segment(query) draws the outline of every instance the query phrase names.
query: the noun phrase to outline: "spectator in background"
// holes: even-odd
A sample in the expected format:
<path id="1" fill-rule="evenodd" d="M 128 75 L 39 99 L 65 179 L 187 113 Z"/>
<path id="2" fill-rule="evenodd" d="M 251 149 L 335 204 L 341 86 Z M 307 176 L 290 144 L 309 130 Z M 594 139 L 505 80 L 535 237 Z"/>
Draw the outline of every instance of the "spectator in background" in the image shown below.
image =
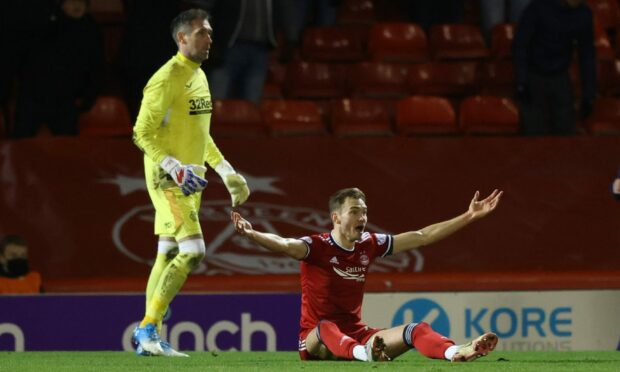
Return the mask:
<path id="1" fill-rule="evenodd" d="M 215 0 L 208 3 L 207 9 L 212 16 L 213 28 L 218 31 L 214 32 L 213 49 L 211 56 L 205 67 L 208 78 L 213 99 L 235 98 L 249 100 L 258 103 L 262 96 L 263 87 L 269 66 L 270 53 L 277 45 L 276 35 L 279 28 L 290 28 L 292 22 L 284 20 L 284 16 L 290 9 L 292 2 L 285 0 Z M 285 30 L 284 35 L 292 35 L 293 31 Z"/>
<path id="2" fill-rule="evenodd" d="M 335 24 L 336 22 L 338 8 L 342 2 L 342 0 L 302 0 L 299 7 L 305 17 L 301 18 L 302 26 L 304 25 L 304 21 L 307 17 L 307 15 L 311 15 L 312 20 L 311 24 L 318 26 L 330 26 Z"/>
<path id="3" fill-rule="evenodd" d="M 8 235 L 0 241 L 0 294 L 37 293 L 41 292 L 41 277 L 39 273 L 34 271 L 30 271 L 28 256 L 28 246 L 26 240 L 22 237 L 18 235 Z"/>
<path id="4" fill-rule="evenodd" d="M 570 135 L 575 133 L 576 129 L 573 94 L 569 73 L 575 47 L 578 51 L 582 92 L 581 113 L 584 118 L 591 113 L 596 90 L 595 83 L 596 75 L 592 12 L 583 0 L 533 0 L 523 13 L 517 27 L 513 45 L 513 58 L 515 67 L 517 87 L 516 95 L 520 108 L 522 132 L 526 135 L 543 135 L 547 134 Z"/>
<path id="5" fill-rule="evenodd" d="M 54 0 L 31 0 L 27 1 L 0 1 L 0 44 L 5 52 L 0 60 L 0 106 L 3 110 L 5 123 L 12 123 L 13 119 L 9 114 L 8 106 L 16 86 L 14 82 L 23 78 L 25 63 L 33 45 L 38 45 L 41 38 L 45 32 L 54 8 Z M 11 127 L 4 130 L 10 131 Z"/>
<path id="6" fill-rule="evenodd" d="M 298 2 L 292 1 L 283 1 L 283 19 L 287 22 L 287 26 L 283 27 L 284 35 L 284 41 L 280 54 L 279 59 L 281 63 L 289 63 L 294 57 L 294 49 L 300 46 L 304 30 L 307 26 L 318 26 L 325 27 L 334 25 L 336 22 L 338 8 L 343 0 L 302 0 Z"/>
<path id="7" fill-rule="evenodd" d="M 491 30 L 498 24 L 508 22 L 517 23 L 525 7 L 529 4 L 531 0 L 480 0 L 480 13 L 482 30 L 486 40 L 490 45 L 491 35 Z"/>
<path id="8" fill-rule="evenodd" d="M 427 33 L 431 26 L 436 24 L 453 23 L 459 23 L 463 22 L 465 10 L 465 5 L 464 0 L 440 0 L 422 1 L 417 0 L 409 2 L 410 19 L 421 26 Z"/>
<path id="9" fill-rule="evenodd" d="M 62 0 L 51 19 L 45 34 L 35 48 L 31 46 L 30 54 L 24 68 L 24 76 L 20 85 L 17 107 L 14 136 L 18 138 L 31 137 L 36 135 L 41 124 L 46 123 L 54 135 L 78 135 L 78 115 L 92 108 L 101 84 L 100 77 L 102 73 L 104 61 L 104 48 L 101 30 L 89 13 L 87 0 Z"/>

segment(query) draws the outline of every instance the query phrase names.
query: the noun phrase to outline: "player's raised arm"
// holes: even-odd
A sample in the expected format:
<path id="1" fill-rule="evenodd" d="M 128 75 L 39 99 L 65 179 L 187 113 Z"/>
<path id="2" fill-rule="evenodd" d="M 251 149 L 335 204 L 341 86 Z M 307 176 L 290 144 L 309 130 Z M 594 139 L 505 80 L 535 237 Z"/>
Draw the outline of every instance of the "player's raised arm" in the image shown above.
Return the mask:
<path id="1" fill-rule="evenodd" d="M 307 245 L 302 241 L 298 239 L 284 238 L 274 234 L 260 232 L 253 229 L 252 225 L 237 212 L 232 211 L 231 214 L 231 219 L 237 232 L 241 235 L 246 237 L 257 244 L 271 251 L 285 254 L 286 255 L 299 260 L 307 256 L 308 249 Z"/>
<path id="2" fill-rule="evenodd" d="M 468 211 L 452 219 L 434 224 L 426 227 L 420 230 L 403 233 L 394 236 L 394 247 L 393 252 L 394 254 L 434 243 L 454 233 L 475 220 L 485 216 L 496 208 L 502 196 L 503 192 L 496 189 L 486 198 L 482 200 L 478 200 L 480 194 L 477 190 L 470 203 Z"/>

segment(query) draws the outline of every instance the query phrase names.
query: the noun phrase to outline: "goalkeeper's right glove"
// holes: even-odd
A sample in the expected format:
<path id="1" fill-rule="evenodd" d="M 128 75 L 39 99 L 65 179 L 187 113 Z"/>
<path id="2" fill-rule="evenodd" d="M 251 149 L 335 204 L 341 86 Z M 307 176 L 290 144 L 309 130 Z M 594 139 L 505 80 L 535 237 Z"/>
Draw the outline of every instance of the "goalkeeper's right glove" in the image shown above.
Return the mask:
<path id="1" fill-rule="evenodd" d="M 193 193 L 201 191 L 207 186 L 207 180 L 195 173 L 196 171 L 201 172 L 206 172 L 207 169 L 203 166 L 191 164 L 192 165 L 182 165 L 178 160 L 171 156 L 167 156 L 160 164 L 161 168 L 165 170 L 170 175 L 174 182 L 178 185 L 185 196 L 188 196 Z"/>

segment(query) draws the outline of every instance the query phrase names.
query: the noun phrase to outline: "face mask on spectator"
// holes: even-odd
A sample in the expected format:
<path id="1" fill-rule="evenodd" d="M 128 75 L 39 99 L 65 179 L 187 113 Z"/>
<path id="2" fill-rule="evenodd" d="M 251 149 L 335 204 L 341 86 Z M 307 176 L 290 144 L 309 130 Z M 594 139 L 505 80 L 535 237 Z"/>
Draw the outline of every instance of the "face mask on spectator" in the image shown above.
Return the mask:
<path id="1" fill-rule="evenodd" d="M 7 276 L 11 278 L 15 278 L 20 277 L 26 275 L 29 271 L 29 264 L 28 259 L 22 258 L 14 258 L 16 259 L 11 259 L 7 261 Z"/>

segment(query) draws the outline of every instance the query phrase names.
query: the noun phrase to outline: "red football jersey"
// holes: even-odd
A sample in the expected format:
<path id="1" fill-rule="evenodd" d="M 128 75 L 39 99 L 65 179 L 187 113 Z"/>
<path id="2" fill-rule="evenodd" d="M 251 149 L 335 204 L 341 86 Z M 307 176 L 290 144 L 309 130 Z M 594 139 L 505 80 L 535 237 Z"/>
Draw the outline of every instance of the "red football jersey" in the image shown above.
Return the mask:
<path id="1" fill-rule="evenodd" d="M 361 322 L 361 311 L 365 282 L 369 266 L 377 257 L 383 257 L 391 254 L 393 249 L 393 237 L 389 235 L 364 232 L 360 241 L 356 242 L 353 249 L 349 250 L 338 245 L 329 232 L 300 238 L 308 245 L 308 253 L 301 263 L 301 279 L 302 297 L 300 326 L 302 331 L 315 328 L 319 321 L 325 319 L 336 323 L 345 334 L 348 328 L 355 329 Z"/>

